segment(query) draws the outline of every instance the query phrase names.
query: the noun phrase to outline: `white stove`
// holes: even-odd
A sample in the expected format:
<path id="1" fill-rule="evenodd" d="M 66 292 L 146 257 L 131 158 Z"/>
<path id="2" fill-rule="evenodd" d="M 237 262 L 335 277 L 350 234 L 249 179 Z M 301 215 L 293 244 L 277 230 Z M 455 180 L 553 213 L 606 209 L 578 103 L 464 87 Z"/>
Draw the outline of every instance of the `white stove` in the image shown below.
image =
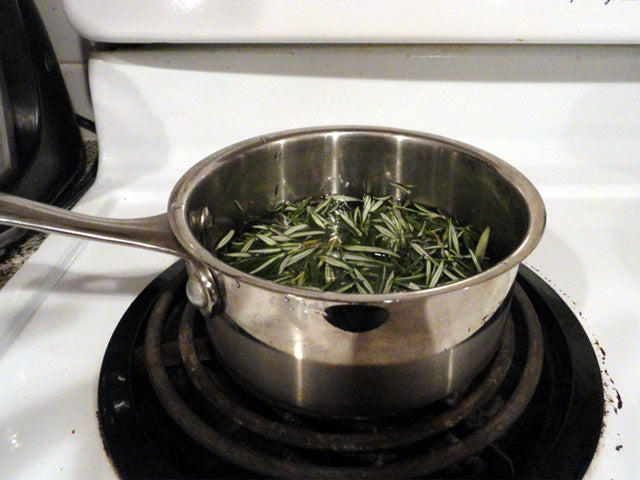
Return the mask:
<path id="1" fill-rule="evenodd" d="M 389 126 L 429 132 L 458 139 L 493 153 L 517 167 L 537 186 L 547 206 L 548 226 L 541 244 L 527 261 L 571 306 L 590 336 L 601 365 L 606 394 L 604 426 L 597 452 L 585 478 L 631 478 L 638 472 L 640 409 L 636 365 L 640 363 L 639 277 L 640 201 L 640 48 L 632 45 L 600 44 L 626 41 L 605 32 L 598 43 L 598 24 L 586 23 L 590 45 L 559 45 L 570 40 L 546 36 L 545 44 L 321 44 L 316 32 L 308 45 L 281 44 L 267 32 L 262 36 L 253 16 L 253 31 L 234 39 L 230 25 L 219 39 L 199 21 L 182 36 L 170 29 L 167 40 L 207 42 L 203 44 L 144 45 L 96 51 L 90 60 L 90 84 L 100 150 L 98 180 L 73 210 L 108 217 L 141 217 L 165 212 L 170 189 L 184 171 L 207 154 L 240 140 L 269 132 L 306 126 L 351 124 Z M 106 344 L 125 310 L 150 281 L 176 260 L 172 257 L 136 249 L 51 235 L 0 292 L 0 476 L 7 478 L 117 478 L 102 445 L 96 417 L 98 376 Z M 125 21 L 121 37 L 105 12 L 104 23 L 94 25 L 99 2 L 66 2 L 70 17 L 86 36 L 104 41 L 131 41 L 137 26 Z M 611 1 L 624 23 L 637 14 L 640 3 Z M 159 2 L 182 7 L 186 20 L 203 2 Z M 163 29 L 146 27 L 139 39 L 158 41 Z M 258 17 L 260 2 L 238 2 Z M 298 41 L 297 33 L 290 33 L 283 41 Z M 425 41 L 448 42 L 445 36 Z M 581 33 L 571 22 L 566 29 Z M 363 33 L 355 41 L 371 39 Z M 221 44 L 229 39 L 243 44 Z"/>

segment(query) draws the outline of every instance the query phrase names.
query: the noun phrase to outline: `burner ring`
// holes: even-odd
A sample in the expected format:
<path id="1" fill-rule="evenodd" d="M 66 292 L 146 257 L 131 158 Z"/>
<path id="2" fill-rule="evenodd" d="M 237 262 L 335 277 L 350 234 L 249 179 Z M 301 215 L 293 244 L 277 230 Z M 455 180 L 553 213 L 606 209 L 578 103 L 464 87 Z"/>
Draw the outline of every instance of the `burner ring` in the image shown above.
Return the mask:
<path id="1" fill-rule="evenodd" d="M 285 477 L 320 477 L 331 478 L 346 477 L 353 478 L 394 477 L 424 475 L 434 472 L 456 461 L 478 452 L 502 435 L 523 411 L 536 388 L 542 367 L 543 351 L 542 332 L 533 306 L 519 285 L 514 290 L 515 307 L 526 326 L 528 337 L 528 357 L 521 377 L 506 406 L 482 427 L 457 443 L 393 463 L 382 465 L 343 467 L 316 465 L 307 462 L 280 459 L 242 446 L 214 429 L 193 412 L 174 389 L 162 361 L 162 319 L 170 307 L 178 285 L 170 291 L 163 293 L 155 304 L 148 323 L 145 342 L 145 356 L 149 376 L 159 400 L 172 418 L 191 438 L 221 458 L 237 465 L 250 466 L 261 474 Z"/>

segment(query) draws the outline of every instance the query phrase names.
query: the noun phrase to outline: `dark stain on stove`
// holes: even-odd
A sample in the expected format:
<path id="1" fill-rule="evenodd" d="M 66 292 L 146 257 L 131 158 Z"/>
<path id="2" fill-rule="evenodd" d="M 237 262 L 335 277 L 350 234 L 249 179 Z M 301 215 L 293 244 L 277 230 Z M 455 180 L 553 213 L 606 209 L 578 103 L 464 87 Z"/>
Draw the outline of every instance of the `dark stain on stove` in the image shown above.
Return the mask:
<path id="1" fill-rule="evenodd" d="M 599 354 L 600 352 L 603 377 L 603 384 L 605 387 L 605 416 L 609 413 L 608 405 L 612 406 L 614 413 L 617 413 L 623 406 L 623 402 L 619 390 L 614 386 L 615 382 L 604 365 L 606 358 L 606 352 L 597 339 L 593 339 L 593 343 Z M 531 267 L 529 267 L 541 276 L 546 281 L 551 285 L 553 289 L 560 293 L 565 300 L 567 300 L 575 307 L 578 305 L 561 289 L 538 269 Z M 606 392 L 610 389 L 616 394 L 614 399 L 612 395 Z M 582 312 L 578 310 L 578 315 L 580 319 L 584 319 Z"/>
<path id="2" fill-rule="evenodd" d="M 623 402 L 620 394 L 616 387 L 614 390 L 616 390 L 615 391 L 617 399 L 617 409 L 622 409 L 623 405 Z"/>
<path id="3" fill-rule="evenodd" d="M 613 410 L 613 412 L 617 414 L 619 410 L 623 408 L 623 401 L 619 390 L 615 387 L 615 383 L 613 379 L 605 367 L 603 370 L 603 383 L 605 387 L 605 415 L 610 414 L 609 405 Z"/>
<path id="4" fill-rule="evenodd" d="M 76 433 L 75 429 L 72 429 L 71 433 L 74 434 Z"/>
<path id="5" fill-rule="evenodd" d="M 597 338 L 594 342 L 595 347 L 600 354 L 602 367 L 603 380 L 603 384 L 605 388 L 605 402 L 604 413 L 606 417 L 613 409 L 613 413 L 617 414 L 619 410 L 623 407 L 623 403 L 620 392 L 615 386 L 615 382 L 607 369 L 604 365 L 606 358 L 606 352 L 600 344 Z"/>
<path id="6" fill-rule="evenodd" d="M 619 410 L 623 408 L 623 401 L 620 393 L 615 384 L 615 382 L 605 366 L 606 356 L 606 351 L 595 337 L 592 341 L 600 361 L 605 400 L 604 405 L 604 415 L 602 427 L 600 434 L 602 438 L 607 427 L 606 418 L 612 411 L 617 415 Z M 538 269 L 531 267 L 537 273 L 555 290 L 561 294 L 563 298 L 575 308 L 577 305 L 566 293 L 547 277 L 543 275 Z M 616 452 L 622 450 L 623 444 L 618 444 L 615 448 Z M 585 319 L 581 311 L 578 311 L 579 320 Z"/>
<path id="7" fill-rule="evenodd" d="M 606 357 L 606 353 L 604 349 L 599 343 L 596 339 L 595 344 L 596 348 L 600 351 L 602 355 L 602 356 L 603 361 Z"/>

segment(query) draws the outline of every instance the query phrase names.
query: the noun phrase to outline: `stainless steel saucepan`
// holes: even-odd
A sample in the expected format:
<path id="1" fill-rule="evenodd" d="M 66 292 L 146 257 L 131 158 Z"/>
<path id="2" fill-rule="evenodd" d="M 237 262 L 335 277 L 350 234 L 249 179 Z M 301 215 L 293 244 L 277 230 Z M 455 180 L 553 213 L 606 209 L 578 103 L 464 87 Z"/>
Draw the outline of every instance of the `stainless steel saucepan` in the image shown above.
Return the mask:
<path id="1" fill-rule="evenodd" d="M 231 373 L 248 388 L 268 399 L 322 414 L 342 416 L 368 416 L 416 407 L 441 398 L 467 384 L 486 365 L 500 344 L 511 289 L 520 263 L 537 246 L 545 226 L 544 203 L 534 186 L 517 170 L 501 160 L 472 146 L 430 134 L 386 128 L 350 126 L 311 128 L 274 133 L 244 141 L 213 154 L 196 164 L 180 179 L 170 195 L 167 213 L 151 218 L 119 220 L 85 216 L 6 195 L 0 195 L 0 223 L 130 245 L 175 255 L 186 260 L 189 276 L 186 294 L 204 315 L 214 348 Z M 498 264 L 477 275 L 454 283 L 421 291 L 366 295 L 323 292 L 287 287 L 238 271 L 216 258 L 211 248 L 228 229 L 243 223 L 236 201 L 247 215 L 262 212 L 276 201 L 337 193 L 349 195 L 403 195 L 389 181 L 413 185 L 411 200 L 439 208 L 480 229 L 491 227 L 491 251 Z"/>

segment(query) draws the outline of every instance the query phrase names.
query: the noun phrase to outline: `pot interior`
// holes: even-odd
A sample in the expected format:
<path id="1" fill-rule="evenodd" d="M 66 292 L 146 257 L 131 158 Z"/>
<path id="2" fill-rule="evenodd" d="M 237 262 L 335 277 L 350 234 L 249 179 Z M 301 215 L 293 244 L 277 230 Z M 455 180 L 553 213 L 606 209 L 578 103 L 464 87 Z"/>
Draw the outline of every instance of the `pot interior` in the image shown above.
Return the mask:
<path id="1" fill-rule="evenodd" d="M 240 144 L 204 160 L 199 181 L 186 201 L 186 211 L 198 213 L 206 206 L 212 214 L 213 226 L 205 237 L 196 235 L 209 251 L 230 228 L 239 228 L 243 222 L 243 216 L 261 213 L 276 202 L 337 193 L 358 197 L 367 193 L 377 196 L 392 195 L 400 199 L 406 197 L 405 193 L 392 186 L 390 182 L 412 185 L 410 200 L 441 209 L 447 214 L 482 231 L 487 226 L 491 227 L 490 254 L 497 261 L 503 260 L 518 248 L 527 235 L 532 215 L 523 191 L 530 187 L 528 181 L 513 168 L 487 153 L 454 141 L 424 134 L 405 132 L 359 129 L 332 129 L 283 133 Z"/>

